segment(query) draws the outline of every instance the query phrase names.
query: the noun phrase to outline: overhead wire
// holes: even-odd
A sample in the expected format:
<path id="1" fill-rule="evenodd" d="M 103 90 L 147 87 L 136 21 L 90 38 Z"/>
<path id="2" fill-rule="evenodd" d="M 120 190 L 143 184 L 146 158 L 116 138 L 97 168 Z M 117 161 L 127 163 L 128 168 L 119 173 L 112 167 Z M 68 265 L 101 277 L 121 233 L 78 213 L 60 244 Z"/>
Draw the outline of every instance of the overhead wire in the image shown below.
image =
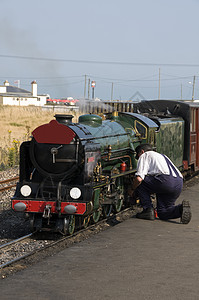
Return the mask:
<path id="1" fill-rule="evenodd" d="M 38 57 L 26 56 L 14 55 L 0 54 L 0 57 L 5 58 L 21 59 L 28 60 L 48 61 L 61 62 L 81 63 L 98 64 L 118 65 L 122 65 L 145 66 L 159 66 L 178 67 L 199 67 L 199 64 L 178 63 L 157 63 L 151 62 L 153 63 L 143 62 L 131 62 L 113 61 L 109 61 L 89 60 L 84 60 L 70 59 L 52 58 Z"/>
<path id="2" fill-rule="evenodd" d="M 119 65 L 140 66 L 152 66 L 183 67 L 199 67 L 199 64 L 175 63 L 157 63 L 151 62 L 153 63 L 143 62 L 133 62 L 111 61 L 88 60 L 66 59 L 57 58 L 35 57 L 27 56 L 0 54 L 0 58 L 6 58 L 17 59 L 30 60 L 58 62 L 82 63 L 95 64 Z M 144 82 L 159 82 L 158 74 L 156 74 L 135 79 L 121 79 L 102 77 L 89 74 L 91 75 L 86 75 L 91 77 L 102 81 L 108 83 L 108 84 L 113 83 L 116 85 L 125 86 L 136 87 L 132 85 L 126 85 L 123 83 Z M 27 77 L 20 77 L 20 79 L 31 79 L 36 77 L 38 81 L 39 80 L 49 80 L 64 79 L 81 78 L 85 75 L 75 75 L 77 76 L 69 75 L 71 76 L 56 76 L 48 77 L 44 76 L 44 77 L 39 76 Z M 161 83 L 163 82 L 177 80 L 184 80 L 192 78 L 194 76 L 180 76 L 172 75 L 164 73 L 161 73 Z M 54 83 L 54 86 L 62 86 L 66 85 L 82 83 L 83 81 L 82 79 L 81 81 L 61 83 Z M 156 87 L 147 87 L 141 86 L 138 88 L 158 88 Z M 10 76 L 6 78 L 15 79 L 17 77 Z M 163 76 L 171 77 L 173 78 L 162 78 Z M 41 86 L 47 87 L 50 85 L 45 85 L 41 84 Z M 199 78 L 199 76 L 195 75 L 195 78 Z M 162 85 L 161 88 L 165 88 Z M 171 85 L 166 87 L 172 87 Z"/>

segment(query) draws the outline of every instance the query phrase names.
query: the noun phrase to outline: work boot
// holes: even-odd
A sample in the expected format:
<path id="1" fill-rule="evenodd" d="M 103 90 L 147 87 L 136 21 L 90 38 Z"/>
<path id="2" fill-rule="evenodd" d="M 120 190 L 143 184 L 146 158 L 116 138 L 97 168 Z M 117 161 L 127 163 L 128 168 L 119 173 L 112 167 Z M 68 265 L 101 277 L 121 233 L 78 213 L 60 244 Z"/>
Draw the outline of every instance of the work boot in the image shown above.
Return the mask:
<path id="1" fill-rule="evenodd" d="M 155 220 L 154 211 L 155 210 L 151 207 L 144 209 L 141 213 L 137 213 L 136 218 L 150 220 Z"/>
<path id="2" fill-rule="evenodd" d="M 188 224 L 190 222 L 191 218 L 192 217 L 190 204 L 188 200 L 183 200 L 182 203 L 182 208 L 181 223 L 184 224 Z"/>

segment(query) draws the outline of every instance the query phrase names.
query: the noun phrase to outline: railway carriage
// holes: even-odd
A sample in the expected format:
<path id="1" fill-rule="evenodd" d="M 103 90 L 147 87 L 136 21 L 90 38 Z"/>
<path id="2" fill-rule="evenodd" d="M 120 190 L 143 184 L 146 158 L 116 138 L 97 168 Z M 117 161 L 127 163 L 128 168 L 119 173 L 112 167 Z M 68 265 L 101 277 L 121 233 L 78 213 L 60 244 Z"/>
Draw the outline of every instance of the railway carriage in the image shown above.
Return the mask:
<path id="1" fill-rule="evenodd" d="M 183 101 L 161 100 L 155 100 L 151 101 L 145 101 L 138 103 L 134 105 L 134 111 L 138 111 L 142 114 L 148 115 L 148 117 L 152 118 L 155 116 L 163 117 L 168 120 L 173 117 L 181 118 L 184 123 L 184 129 L 181 135 L 177 129 L 173 135 L 173 143 L 179 144 L 180 143 L 182 147 L 182 150 L 179 149 L 177 153 L 181 153 L 182 157 L 183 170 L 187 170 L 196 171 L 199 169 L 199 103 L 191 101 Z M 172 146 L 170 150 L 170 156 L 172 160 L 172 153 L 176 155 L 175 151 Z M 166 146 L 161 146 L 162 150 L 164 150 Z M 163 139 L 160 139 L 162 144 Z M 169 154 L 168 152 L 164 154 Z M 179 166 L 179 163 L 176 165 Z M 175 158 L 174 161 L 176 163 Z"/>

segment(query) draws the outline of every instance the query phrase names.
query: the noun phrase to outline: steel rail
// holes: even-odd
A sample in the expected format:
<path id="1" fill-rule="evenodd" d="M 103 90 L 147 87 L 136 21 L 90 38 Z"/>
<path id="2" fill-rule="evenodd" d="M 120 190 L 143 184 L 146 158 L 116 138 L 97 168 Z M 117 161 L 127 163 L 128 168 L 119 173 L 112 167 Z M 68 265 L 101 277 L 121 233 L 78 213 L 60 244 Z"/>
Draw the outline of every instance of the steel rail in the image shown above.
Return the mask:
<path id="1" fill-rule="evenodd" d="M 9 183 L 13 181 L 15 181 L 19 179 L 19 176 L 15 176 L 15 177 L 8 179 L 7 179 L 0 181 L 0 186 L 2 184 Z M 13 185 L 10 185 L 3 187 L 0 188 L 0 192 L 2 192 L 10 189 L 16 186 L 16 184 L 11 184 Z"/>
<path id="2" fill-rule="evenodd" d="M 0 181 L 0 184 L 2 184 L 14 181 L 19 179 L 19 176 L 15 176 L 15 177 L 7 179 Z"/>
<path id="3" fill-rule="evenodd" d="M 0 192 L 2 192 L 10 189 L 17 186 L 15 185 L 17 184 L 12 184 L 14 185 L 5 186 L 7 187 L 0 188 Z"/>
<path id="4" fill-rule="evenodd" d="M 0 250 L 7 247 L 8 246 L 15 244 L 20 241 L 24 240 L 32 236 L 34 234 L 32 233 L 29 234 L 24 236 L 17 239 L 11 241 L 7 243 L 0 245 Z"/>

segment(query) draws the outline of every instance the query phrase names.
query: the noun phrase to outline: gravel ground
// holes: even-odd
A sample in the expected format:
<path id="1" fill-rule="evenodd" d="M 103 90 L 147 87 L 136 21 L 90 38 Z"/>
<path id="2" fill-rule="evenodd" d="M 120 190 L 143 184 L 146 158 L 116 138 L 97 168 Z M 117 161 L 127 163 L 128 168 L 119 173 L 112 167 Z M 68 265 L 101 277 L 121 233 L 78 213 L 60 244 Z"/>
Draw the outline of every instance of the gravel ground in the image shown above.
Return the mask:
<path id="1" fill-rule="evenodd" d="M 11 198 L 14 194 L 15 190 L 15 188 L 11 188 L 13 189 L 3 192 L 0 193 L 0 224 L 1 228 L 0 233 L 0 244 L 4 243 L 8 240 L 17 238 L 23 235 L 30 233 L 29 226 L 29 221 L 24 219 L 25 218 L 21 215 L 16 214 L 11 208 Z M 19 169 L 17 168 L 10 168 L 9 170 L 3 171 L 0 172 L 0 181 L 3 180 L 14 177 L 19 175 Z"/>

